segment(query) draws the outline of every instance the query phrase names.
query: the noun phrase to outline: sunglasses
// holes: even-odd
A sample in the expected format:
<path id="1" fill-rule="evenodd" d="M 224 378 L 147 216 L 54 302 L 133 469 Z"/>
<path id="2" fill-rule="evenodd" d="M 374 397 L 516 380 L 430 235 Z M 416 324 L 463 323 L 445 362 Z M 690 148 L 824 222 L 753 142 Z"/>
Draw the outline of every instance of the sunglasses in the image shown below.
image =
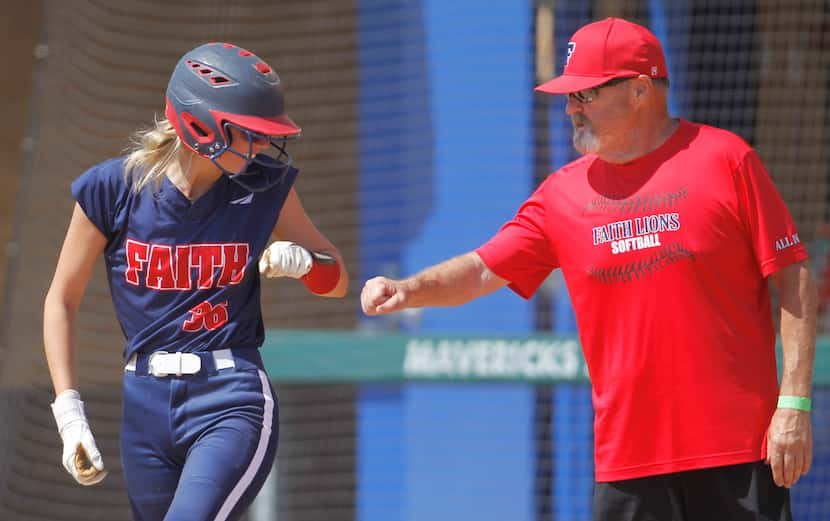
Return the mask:
<path id="1" fill-rule="evenodd" d="M 607 82 L 595 87 L 574 92 L 568 94 L 568 96 L 583 104 L 587 104 L 593 102 L 597 97 L 601 89 L 619 84 L 634 78 L 635 77 L 621 77 L 612 79 Z"/>

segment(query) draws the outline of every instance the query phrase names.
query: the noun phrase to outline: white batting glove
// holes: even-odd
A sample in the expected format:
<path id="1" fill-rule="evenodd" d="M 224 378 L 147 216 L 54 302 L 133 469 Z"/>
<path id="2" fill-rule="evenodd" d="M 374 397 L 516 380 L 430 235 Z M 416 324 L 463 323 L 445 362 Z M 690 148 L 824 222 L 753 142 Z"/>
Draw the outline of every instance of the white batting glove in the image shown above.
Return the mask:
<path id="1" fill-rule="evenodd" d="M 295 243 L 288 241 L 275 241 L 268 246 L 263 253 L 259 261 L 259 272 L 269 278 L 283 277 L 299 278 L 307 274 L 312 267 L 313 261 L 312 253 L 307 249 Z"/>
<path id="2" fill-rule="evenodd" d="M 51 406 L 63 444 L 62 462 L 67 472 L 75 478 L 78 483 L 87 486 L 96 484 L 103 480 L 107 475 L 100 452 L 96 444 L 85 415 L 83 403 L 80 398 L 80 394 L 75 389 L 69 389 L 60 393 Z"/>

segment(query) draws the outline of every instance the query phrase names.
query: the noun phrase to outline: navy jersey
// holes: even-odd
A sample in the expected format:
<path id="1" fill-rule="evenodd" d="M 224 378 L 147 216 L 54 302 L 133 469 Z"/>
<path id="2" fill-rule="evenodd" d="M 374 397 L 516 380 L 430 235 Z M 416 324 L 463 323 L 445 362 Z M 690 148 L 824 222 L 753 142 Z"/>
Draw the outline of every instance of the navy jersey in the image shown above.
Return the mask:
<path id="1" fill-rule="evenodd" d="M 289 168 L 279 184 L 263 192 L 251 193 L 223 175 L 196 201 L 190 202 L 165 176 L 158 191 L 149 185 L 136 194 L 123 175 L 124 158 L 115 158 L 92 167 L 72 183 L 72 193 L 87 216 L 106 237 L 105 260 L 114 308 L 127 341 L 124 352 L 125 360 L 135 352 L 150 352 L 159 350 L 190 352 L 229 348 L 259 347 L 265 338 L 261 311 L 258 260 L 267 245 L 281 209 L 297 175 L 297 169 Z"/>

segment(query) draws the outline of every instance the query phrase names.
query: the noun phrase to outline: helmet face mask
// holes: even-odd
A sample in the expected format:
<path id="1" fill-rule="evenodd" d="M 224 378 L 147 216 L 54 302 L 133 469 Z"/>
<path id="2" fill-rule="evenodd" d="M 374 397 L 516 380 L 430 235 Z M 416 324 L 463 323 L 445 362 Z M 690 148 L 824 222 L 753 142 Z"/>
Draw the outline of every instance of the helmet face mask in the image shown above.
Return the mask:
<path id="1" fill-rule="evenodd" d="M 224 122 L 223 127 L 227 140 L 227 145 L 212 154 L 208 157 L 223 173 L 249 191 L 258 192 L 265 190 L 274 185 L 271 181 L 281 178 L 293 163 L 293 159 L 286 147 L 289 136 L 269 136 L 257 133 L 230 122 Z M 222 155 L 230 154 L 241 158 L 244 162 L 243 166 L 236 172 L 228 171 L 218 160 Z M 242 147 L 242 152 L 236 148 L 231 129 L 244 138 L 246 143 Z M 270 171 L 279 172 L 276 176 L 262 173 Z M 256 152 L 255 149 L 262 146 L 268 147 Z"/>
<path id="2" fill-rule="evenodd" d="M 272 68 L 249 51 L 226 43 L 210 43 L 198 47 L 188 52 L 179 60 L 168 83 L 165 113 L 183 144 L 199 155 L 209 159 L 227 176 L 250 191 L 261 191 L 279 183 L 292 164 L 292 159 L 284 147 L 288 138 L 297 137 L 301 130 L 284 112 L 284 100 L 279 78 Z M 228 170 L 216 160 L 228 152 L 243 159 L 245 164 L 237 173 Z M 255 153 L 255 142 L 269 141 L 278 151 L 272 155 Z M 231 128 L 248 140 L 247 146 L 231 147 Z M 274 170 L 273 175 L 264 175 Z"/>

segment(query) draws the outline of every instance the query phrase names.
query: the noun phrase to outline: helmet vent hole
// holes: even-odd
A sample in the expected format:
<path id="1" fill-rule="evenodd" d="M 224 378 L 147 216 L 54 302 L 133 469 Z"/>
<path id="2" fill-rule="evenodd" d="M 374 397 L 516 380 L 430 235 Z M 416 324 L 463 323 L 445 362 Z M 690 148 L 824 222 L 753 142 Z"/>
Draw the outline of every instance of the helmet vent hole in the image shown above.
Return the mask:
<path id="1" fill-rule="evenodd" d="M 265 63 L 263 62 L 259 62 L 253 66 L 257 69 L 257 71 L 264 75 L 270 74 L 272 72 L 271 68 Z"/>
<path id="2" fill-rule="evenodd" d="M 207 131 L 200 126 L 195 122 L 191 122 L 190 125 L 191 127 L 199 137 L 206 137 L 209 135 Z"/>
<path id="3" fill-rule="evenodd" d="M 188 112 L 182 112 L 180 116 L 183 123 L 183 131 L 191 136 L 199 143 L 206 144 L 212 143 L 214 140 L 214 133 L 211 128 Z"/>
<path id="4" fill-rule="evenodd" d="M 245 57 L 252 56 L 252 54 L 251 52 L 244 49 L 242 49 L 239 51 L 239 55 Z"/>
<path id="5" fill-rule="evenodd" d="M 209 78 L 212 84 L 222 84 L 229 83 L 230 80 L 228 78 L 221 76 L 214 76 Z"/>
<path id="6" fill-rule="evenodd" d="M 207 68 L 201 68 L 199 71 L 200 74 L 205 75 L 211 74 L 213 72 L 211 69 Z"/>

